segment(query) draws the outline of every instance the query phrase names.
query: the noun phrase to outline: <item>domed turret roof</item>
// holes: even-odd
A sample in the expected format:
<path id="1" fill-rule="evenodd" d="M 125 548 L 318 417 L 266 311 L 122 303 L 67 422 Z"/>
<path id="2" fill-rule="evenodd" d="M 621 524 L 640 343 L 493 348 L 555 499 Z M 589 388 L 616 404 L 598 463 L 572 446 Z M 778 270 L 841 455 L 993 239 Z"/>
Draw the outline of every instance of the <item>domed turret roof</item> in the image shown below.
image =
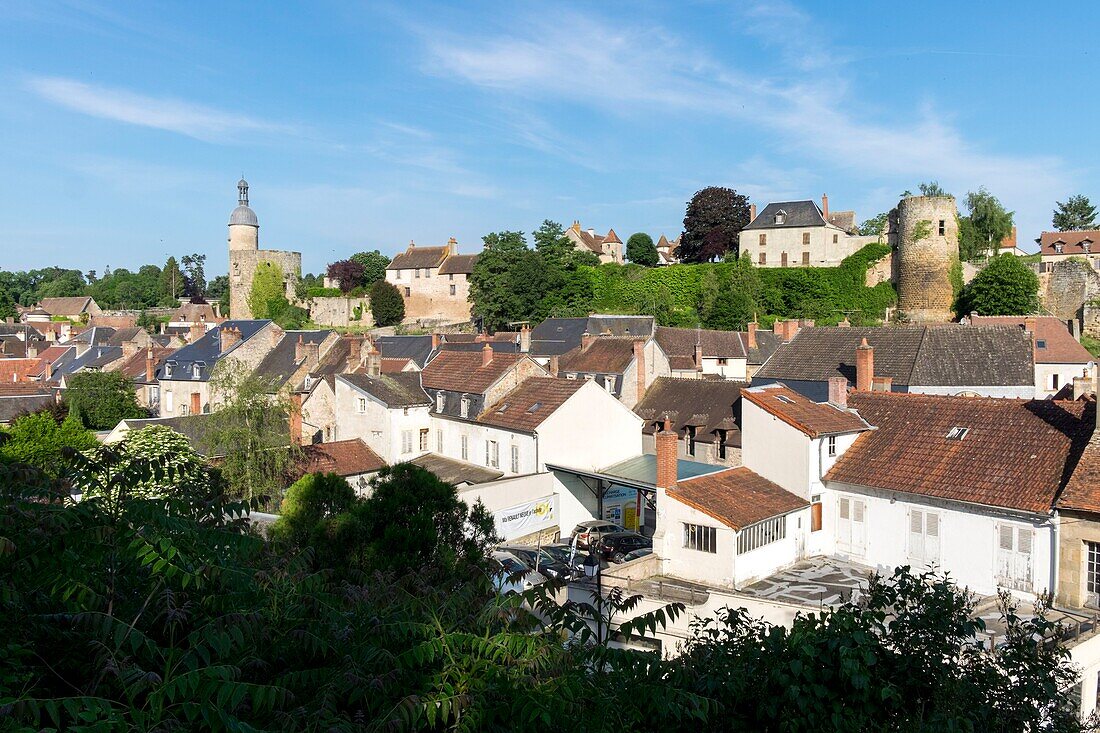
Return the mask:
<path id="1" fill-rule="evenodd" d="M 254 211 L 248 205 L 240 205 L 233 210 L 229 221 L 229 225 L 243 225 L 258 226 L 258 219 Z"/>

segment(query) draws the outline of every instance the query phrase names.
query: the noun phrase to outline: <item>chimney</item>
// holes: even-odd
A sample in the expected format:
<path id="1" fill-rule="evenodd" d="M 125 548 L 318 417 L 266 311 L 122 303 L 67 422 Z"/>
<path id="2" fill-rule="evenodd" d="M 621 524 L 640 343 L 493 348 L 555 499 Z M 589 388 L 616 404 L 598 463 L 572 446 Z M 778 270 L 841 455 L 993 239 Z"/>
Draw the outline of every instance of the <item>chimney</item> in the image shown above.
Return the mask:
<path id="1" fill-rule="evenodd" d="M 455 237 L 451 236 L 448 241 L 448 255 L 454 255 L 458 253 L 457 241 Z"/>
<path id="2" fill-rule="evenodd" d="M 559 359 L 558 355 L 552 355 L 549 359 L 548 368 L 549 372 L 552 377 L 557 377 L 559 372 Z"/>
<path id="3" fill-rule="evenodd" d="M 166 334 L 166 331 L 167 323 L 162 321 L 160 324 L 160 334 L 162 335 Z"/>
<path id="4" fill-rule="evenodd" d="M 432 352 L 439 350 L 441 342 L 441 334 L 433 332 L 431 335 L 432 343 Z"/>
<path id="5" fill-rule="evenodd" d="M 27 354 L 28 358 L 36 358 L 39 352 L 38 349 L 38 344 L 34 342 L 27 343 Z"/>
<path id="6" fill-rule="evenodd" d="M 703 367 L 703 352 L 701 344 L 697 342 L 694 347 L 694 363 L 697 371 L 702 371 Z"/>
<path id="7" fill-rule="evenodd" d="M 1072 399 L 1076 401 L 1087 395 L 1092 382 L 1087 366 L 1081 376 L 1074 377 L 1072 381 Z"/>
<path id="8" fill-rule="evenodd" d="M 205 330 L 202 324 L 192 324 L 189 329 L 189 343 L 193 343 L 200 339 L 205 334 Z"/>
<path id="9" fill-rule="evenodd" d="M 750 204 L 750 222 L 756 218 L 757 214 L 757 208 L 756 204 Z"/>
<path id="10" fill-rule="evenodd" d="M 872 379 L 872 391 L 877 392 L 892 392 L 892 377 L 874 376 Z"/>
<path id="11" fill-rule="evenodd" d="M 645 341 L 641 339 L 633 340 L 633 348 L 637 371 L 636 375 L 637 379 L 637 392 L 636 396 L 637 402 L 641 402 L 645 394 L 646 386 Z"/>
<path id="12" fill-rule="evenodd" d="M 851 324 L 846 315 L 842 321 L 838 323 L 838 327 L 843 328 L 850 328 Z"/>
<path id="13" fill-rule="evenodd" d="M 273 323 L 270 333 L 271 341 L 271 348 L 275 348 L 282 339 L 285 334 L 282 328 L 279 327 Z"/>
<path id="14" fill-rule="evenodd" d="M 147 348 L 145 366 L 145 380 L 147 383 L 151 383 L 155 381 L 155 364 L 152 347 L 151 346 Z"/>
<path id="15" fill-rule="evenodd" d="M 360 336 L 351 336 L 348 342 L 349 351 L 348 358 L 348 371 L 352 371 L 360 366 L 362 359 L 362 348 L 363 338 Z"/>
<path id="16" fill-rule="evenodd" d="M 493 359 L 493 348 L 487 341 L 481 350 L 482 354 L 482 368 L 490 365 Z"/>
<path id="17" fill-rule="evenodd" d="M 221 353 L 225 353 L 241 340 L 241 332 L 237 329 L 233 327 L 222 327 L 220 330 L 220 339 Z"/>
<path id="18" fill-rule="evenodd" d="M 371 348 L 368 350 L 366 360 L 367 374 L 372 377 L 379 377 L 381 374 L 381 353 L 375 349 L 372 344 Z"/>
<path id="19" fill-rule="evenodd" d="M 829 215 L 828 198 L 826 194 L 822 194 L 822 214 L 825 221 L 829 221 Z"/>
<path id="20" fill-rule="evenodd" d="M 872 388 L 874 373 L 874 365 L 873 348 L 868 343 L 864 336 L 856 350 L 856 391 L 861 392 L 869 392 Z"/>
<path id="21" fill-rule="evenodd" d="M 581 337 L 581 351 L 586 352 L 589 348 L 593 342 L 594 337 L 586 330 Z"/>
<path id="22" fill-rule="evenodd" d="M 122 343 L 122 352 L 124 358 L 129 358 L 136 354 L 140 349 L 140 345 L 132 340 L 127 340 Z"/>
<path id="23" fill-rule="evenodd" d="M 675 489 L 677 481 L 678 441 L 678 434 L 671 430 L 670 422 L 666 416 L 661 430 L 655 436 L 656 464 L 656 487 L 666 489 Z"/>
<path id="24" fill-rule="evenodd" d="M 45 365 L 45 381 L 49 381 L 52 380 L 53 368 L 51 361 L 47 361 Z"/>
<path id="25" fill-rule="evenodd" d="M 595 232 L 594 228 L 589 228 L 587 231 L 587 233 L 591 236 L 595 236 Z"/>
<path id="26" fill-rule="evenodd" d="M 747 340 L 747 345 L 749 349 L 757 348 L 757 342 L 756 337 L 758 325 L 755 320 L 752 322 L 748 323 Z"/>
<path id="27" fill-rule="evenodd" d="M 299 334 L 299 337 L 295 345 L 295 361 L 298 362 L 304 358 L 305 354 L 304 334 Z"/>
<path id="28" fill-rule="evenodd" d="M 846 378 L 842 376 L 835 376 L 828 379 L 829 394 L 828 401 L 833 405 L 841 409 L 847 409 L 847 389 L 848 383 Z"/>
<path id="29" fill-rule="evenodd" d="M 1036 331 L 1037 319 L 1033 316 L 1027 316 L 1024 320 L 1024 329 L 1028 334 L 1030 336 L 1034 360 L 1037 347 L 1037 336 Z"/>
<path id="30" fill-rule="evenodd" d="M 298 392 L 294 392 L 290 396 L 289 433 L 291 445 L 299 446 L 303 445 L 302 424 L 302 394 Z"/>
<path id="31" fill-rule="evenodd" d="M 521 326 L 519 338 L 520 351 L 523 353 L 528 353 L 530 349 L 531 333 L 529 325 L 525 323 Z"/>

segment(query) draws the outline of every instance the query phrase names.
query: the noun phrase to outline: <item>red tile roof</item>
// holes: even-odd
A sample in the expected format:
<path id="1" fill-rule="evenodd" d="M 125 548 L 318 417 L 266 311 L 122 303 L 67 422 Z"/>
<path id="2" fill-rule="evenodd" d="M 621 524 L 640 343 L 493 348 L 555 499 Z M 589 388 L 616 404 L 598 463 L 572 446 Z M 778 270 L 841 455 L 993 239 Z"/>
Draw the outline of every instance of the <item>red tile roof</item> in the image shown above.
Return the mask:
<path id="1" fill-rule="evenodd" d="M 890 393 L 852 393 L 848 404 L 876 429 L 863 433 L 827 473 L 826 480 L 970 503 L 1041 513 L 1049 511 L 1058 493 L 1085 446 L 1092 431 L 1095 407 L 1094 403 L 943 396 Z M 947 438 L 954 427 L 968 430 L 960 440 Z"/>
<path id="2" fill-rule="evenodd" d="M 449 255 L 443 262 L 439 269 L 439 275 L 452 274 L 470 274 L 473 272 L 478 256 L 477 254 L 467 254 L 463 255 Z"/>
<path id="3" fill-rule="evenodd" d="M 528 358 L 525 354 L 495 352 L 489 365 L 483 365 L 483 357 L 481 352 L 451 351 L 442 351 L 426 365 L 421 373 L 421 382 L 424 388 L 437 389 L 476 394 L 482 394 L 522 360 Z"/>
<path id="4" fill-rule="evenodd" d="M 511 430 L 529 432 L 535 429 L 587 383 L 586 381 L 546 377 L 534 377 L 526 380 L 518 387 L 510 392 L 497 403 L 484 410 L 477 419 L 480 423 Z"/>
<path id="5" fill-rule="evenodd" d="M 410 244 L 406 251 L 395 256 L 387 267 L 388 270 L 433 268 L 438 267 L 449 252 L 449 246 L 431 247 L 420 247 Z"/>
<path id="6" fill-rule="evenodd" d="M 817 438 L 825 435 L 863 431 L 868 429 L 867 423 L 856 414 L 827 403 L 817 403 L 782 384 L 776 384 L 742 390 L 742 397 L 812 438 Z"/>
<path id="7" fill-rule="evenodd" d="M 405 358 L 383 358 L 380 359 L 381 373 L 385 374 L 402 373 L 409 364 L 413 363 L 411 359 Z"/>
<path id="8" fill-rule="evenodd" d="M 676 488 L 667 492 L 669 497 L 708 515 L 736 531 L 769 518 L 785 514 L 809 506 L 809 502 L 789 492 L 745 467 L 737 467 L 678 482 Z"/>
<path id="9" fill-rule="evenodd" d="M 1045 255 L 1082 255 L 1087 253 L 1084 245 L 1086 241 L 1090 243 L 1089 252 L 1094 253 L 1100 251 L 1100 230 L 1080 230 L 1078 231 L 1056 232 L 1042 232 L 1040 239 L 1040 254 Z M 1058 244 L 1062 244 L 1062 251 L 1058 252 L 1056 248 Z"/>
<path id="10" fill-rule="evenodd" d="M 1094 430 L 1093 437 L 1083 452 L 1064 490 L 1057 503 L 1057 508 L 1100 513 L 1100 430 Z"/>
<path id="11" fill-rule="evenodd" d="M 304 460 L 300 467 L 301 473 L 335 473 L 341 476 L 350 476 L 378 471 L 386 465 L 385 461 L 380 457 L 360 439 L 341 441 L 310 445 L 303 448 Z"/>
<path id="12" fill-rule="evenodd" d="M 622 244 L 621 240 L 617 236 L 613 229 L 609 229 L 608 234 L 603 238 L 603 243 L 617 243 Z"/>
<path id="13" fill-rule="evenodd" d="M 27 381 L 31 375 L 38 375 L 44 367 L 45 362 L 38 358 L 2 358 L 0 362 L 0 383 L 21 382 Z"/>
<path id="14" fill-rule="evenodd" d="M 138 382 L 144 383 L 146 375 L 146 362 L 148 354 L 148 349 L 141 349 L 123 360 L 117 371 Z M 155 346 L 152 348 L 154 364 L 154 374 L 162 366 L 164 361 L 170 354 L 174 353 L 175 349 L 165 347 Z"/>
<path id="15" fill-rule="evenodd" d="M 1035 320 L 1036 338 L 1035 363 L 1082 364 L 1094 361 L 1094 357 L 1073 337 L 1064 321 L 1052 316 L 1036 316 Z M 972 323 L 978 326 L 992 325 L 1025 327 L 1025 316 L 973 316 Z"/>
<path id="16" fill-rule="evenodd" d="M 17 396 L 39 394 L 49 394 L 50 390 L 47 386 L 39 382 L 0 382 L 0 396 Z"/>
<path id="17" fill-rule="evenodd" d="M 634 358 L 634 339 L 603 336 L 594 336 L 592 342 L 586 350 L 581 346 L 575 348 L 560 357 L 559 370 L 566 372 L 613 374 L 621 374 L 629 367 Z"/>

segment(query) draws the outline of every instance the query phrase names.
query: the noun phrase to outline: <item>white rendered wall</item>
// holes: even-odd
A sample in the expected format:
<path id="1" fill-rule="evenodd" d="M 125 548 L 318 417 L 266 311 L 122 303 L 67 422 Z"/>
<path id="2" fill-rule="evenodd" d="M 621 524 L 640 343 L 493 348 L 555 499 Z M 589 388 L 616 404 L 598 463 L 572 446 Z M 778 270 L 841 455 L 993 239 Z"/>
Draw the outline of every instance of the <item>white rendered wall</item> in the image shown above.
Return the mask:
<path id="1" fill-rule="evenodd" d="M 360 438 L 373 450 L 389 464 L 410 460 L 424 452 L 419 450 L 419 431 L 430 426 L 428 406 L 390 409 L 375 398 L 359 390 L 337 377 L 335 410 L 336 414 L 336 440 Z M 414 430 L 412 452 L 402 452 L 402 430 Z M 366 400 L 366 411 L 358 412 L 358 401 L 361 397 Z M 432 437 L 429 433 L 429 451 Z"/>
<path id="2" fill-rule="evenodd" d="M 941 395 L 976 395 L 984 397 L 1005 398 L 1032 399 L 1036 396 L 1035 386 L 1033 385 L 1002 386 L 908 386 L 908 392 L 918 394 Z"/>

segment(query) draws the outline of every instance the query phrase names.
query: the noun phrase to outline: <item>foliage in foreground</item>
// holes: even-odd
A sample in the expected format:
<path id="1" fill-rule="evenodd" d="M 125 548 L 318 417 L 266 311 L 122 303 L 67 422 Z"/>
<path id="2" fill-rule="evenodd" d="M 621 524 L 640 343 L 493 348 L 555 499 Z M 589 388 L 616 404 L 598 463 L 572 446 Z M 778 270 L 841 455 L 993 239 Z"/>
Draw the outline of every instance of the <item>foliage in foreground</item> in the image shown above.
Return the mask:
<path id="1" fill-rule="evenodd" d="M 560 731 L 564 721 L 582 721 L 585 731 L 781 731 L 1080 730 L 1059 692 L 1075 683 L 1062 649 L 1032 642 L 1055 631 L 1042 616 L 1030 621 L 1011 615 L 999 654 L 985 653 L 970 636 L 979 627 L 967 594 L 941 577 L 897 575 L 873 582 L 865 600 L 828 612 L 800 616 L 789 629 L 768 626 L 737 610 L 696 625 L 679 658 L 668 662 L 653 654 L 607 648 L 586 623 L 595 614 L 623 619 L 638 612 L 640 600 L 615 590 L 607 601 L 560 600 L 544 585 L 519 596 L 499 597 L 485 552 L 488 535 L 469 531 L 479 521 L 448 487 L 416 467 L 397 467 L 376 483 L 371 499 L 357 499 L 330 475 L 291 495 L 297 529 L 267 542 L 249 531 L 242 517 L 248 504 L 230 500 L 215 474 L 187 478 L 161 459 L 135 460 L 107 447 L 95 472 L 79 459 L 66 477 L 89 498 L 77 503 L 67 500 L 68 488 L 30 468 L 0 468 L 0 717 L 6 728 L 71 730 Z M 684 609 L 674 606 L 637 617 L 623 633 L 650 634 Z M 173 488 L 155 497 L 143 489 L 153 480 Z"/>

